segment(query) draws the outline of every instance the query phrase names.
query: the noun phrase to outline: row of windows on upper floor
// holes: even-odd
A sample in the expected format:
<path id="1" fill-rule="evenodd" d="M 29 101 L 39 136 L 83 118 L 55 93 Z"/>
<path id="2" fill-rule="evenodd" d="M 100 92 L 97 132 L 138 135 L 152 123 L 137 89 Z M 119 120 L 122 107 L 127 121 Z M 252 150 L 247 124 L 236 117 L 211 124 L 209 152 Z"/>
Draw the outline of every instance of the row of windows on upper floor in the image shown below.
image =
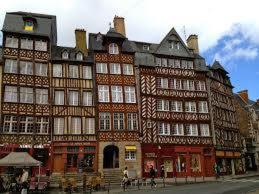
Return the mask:
<path id="1" fill-rule="evenodd" d="M 36 104 L 49 104 L 49 100 L 48 89 L 37 89 L 33 90 L 33 88 L 27 87 L 20 87 L 18 92 L 18 88 L 15 86 L 5 86 L 4 95 L 4 102 L 18 102 L 18 98 L 20 103 L 32 103 L 35 101 Z M 69 90 L 68 88 L 68 96 L 67 103 L 65 103 L 65 99 L 64 90 L 59 89 L 54 91 L 54 104 L 57 105 L 63 105 L 67 104 L 73 106 L 80 106 L 78 105 L 87 106 L 92 106 L 93 104 L 93 95 L 91 91 L 87 91 L 87 90 L 82 91 L 82 95 L 78 90 Z M 35 99 L 34 101 L 34 97 L 35 95 Z"/>
<path id="2" fill-rule="evenodd" d="M 109 65 L 109 70 L 108 68 L 108 64 L 106 63 L 96 63 L 96 72 L 102 74 L 121 74 L 122 71 L 124 75 L 134 75 L 134 69 L 133 64 L 127 64 L 111 63 Z"/>
<path id="3" fill-rule="evenodd" d="M 190 69 L 194 69 L 194 66 L 193 61 L 183 60 L 178 59 L 174 59 L 160 58 L 156 57 L 155 59 L 156 61 L 156 66 L 166 67 L 175 68 Z"/>
<path id="4" fill-rule="evenodd" d="M 188 101 L 183 103 L 184 102 L 180 101 L 173 101 L 158 99 L 157 102 L 157 110 L 160 111 L 166 111 L 179 112 L 183 112 L 183 105 L 184 103 L 184 110 L 185 112 L 189 112 L 196 113 L 197 111 L 197 104 L 198 106 L 198 112 L 201 113 L 208 113 L 208 108 L 207 101 L 192 102 Z"/>
<path id="5" fill-rule="evenodd" d="M 157 88 L 168 89 L 186 90 L 190 90 L 195 91 L 193 90 L 202 91 L 206 91 L 206 85 L 205 81 L 201 81 L 187 80 L 176 79 L 168 78 L 163 78 L 159 77 L 156 79 L 157 87 Z"/>
<path id="6" fill-rule="evenodd" d="M 28 75 L 47 76 L 48 74 L 48 64 L 46 63 L 37 63 L 39 62 L 34 63 L 30 61 L 19 61 L 11 59 L 6 59 L 5 61 L 4 72 L 7 73 L 12 73 L 17 74 L 19 68 L 19 73 L 21 74 Z M 82 73 L 81 77 L 80 75 L 81 66 L 75 65 L 68 65 L 68 77 L 71 78 L 77 78 L 82 77 L 84 79 L 92 79 L 92 67 L 90 66 L 82 66 Z M 63 77 L 65 76 L 64 65 L 60 64 L 53 64 L 53 77 Z"/>

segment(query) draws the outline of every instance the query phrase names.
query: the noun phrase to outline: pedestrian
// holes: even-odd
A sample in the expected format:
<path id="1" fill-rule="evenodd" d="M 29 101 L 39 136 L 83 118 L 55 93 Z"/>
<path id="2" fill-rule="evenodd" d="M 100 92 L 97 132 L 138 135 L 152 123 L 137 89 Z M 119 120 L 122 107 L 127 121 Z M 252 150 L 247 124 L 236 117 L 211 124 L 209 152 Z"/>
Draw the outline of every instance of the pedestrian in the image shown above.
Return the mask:
<path id="1" fill-rule="evenodd" d="M 28 182 L 28 173 L 24 168 L 23 171 L 21 178 L 22 190 L 21 194 L 27 194 Z"/>
<path id="2" fill-rule="evenodd" d="M 161 178 L 165 178 L 165 174 L 164 165 L 163 163 L 160 168 L 160 174 Z"/>
<path id="3" fill-rule="evenodd" d="M 129 181 L 128 173 L 128 169 L 126 166 L 123 172 L 123 177 L 122 182 L 124 190 L 125 190 L 127 186 Z"/>
<path id="4" fill-rule="evenodd" d="M 155 181 L 155 174 L 156 174 L 154 169 L 152 164 L 150 167 L 149 175 L 150 174 L 151 182 L 151 186 L 152 188 L 154 184 L 155 188 L 157 185 Z"/>
<path id="5" fill-rule="evenodd" d="M 214 165 L 214 169 L 216 177 L 217 180 L 219 178 L 220 168 L 218 164 L 216 162 Z"/>

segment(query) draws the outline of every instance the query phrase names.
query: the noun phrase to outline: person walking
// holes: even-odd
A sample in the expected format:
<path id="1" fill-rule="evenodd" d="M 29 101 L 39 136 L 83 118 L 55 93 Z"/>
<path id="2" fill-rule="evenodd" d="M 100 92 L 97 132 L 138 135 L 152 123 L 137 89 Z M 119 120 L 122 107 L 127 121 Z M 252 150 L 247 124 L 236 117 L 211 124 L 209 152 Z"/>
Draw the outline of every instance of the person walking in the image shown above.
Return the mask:
<path id="1" fill-rule="evenodd" d="M 21 194 L 27 194 L 28 182 L 28 173 L 24 168 L 23 171 L 21 178 L 22 190 Z"/>
<path id="2" fill-rule="evenodd" d="M 152 164 L 150 167 L 150 169 L 149 173 L 151 180 L 151 186 L 152 188 L 154 184 L 155 188 L 157 185 L 155 181 L 155 174 L 156 174 L 154 169 Z"/>
<path id="3" fill-rule="evenodd" d="M 162 164 L 160 168 L 160 176 L 162 179 L 165 178 L 165 173 L 164 164 Z"/>
<path id="4" fill-rule="evenodd" d="M 123 172 L 123 180 L 122 178 L 123 189 L 126 190 L 128 183 L 129 179 L 128 175 L 129 176 L 128 172 L 128 168 L 126 166 Z"/>

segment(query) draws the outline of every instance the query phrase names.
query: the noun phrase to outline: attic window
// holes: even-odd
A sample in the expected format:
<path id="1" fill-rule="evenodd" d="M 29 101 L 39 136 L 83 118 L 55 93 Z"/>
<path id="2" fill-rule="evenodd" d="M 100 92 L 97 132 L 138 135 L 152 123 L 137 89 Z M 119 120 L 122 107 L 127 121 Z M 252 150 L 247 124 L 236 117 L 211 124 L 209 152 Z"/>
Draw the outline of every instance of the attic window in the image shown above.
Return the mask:
<path id="1" fill-rule="evenodd" d="M 179 50 L 180 48 L 180 43 L 176 41 L 172 41 L 171 43 L 170 41 L 170 49 L 175 49 Z"/>
<path id="2" fill-rule="evenodd" d="M 68 59 L 69 56 L 67 51 L 64 51 L 62 54 L 62 59 Z"/>
<path id="3" fill-rule="evenodd" d="M 149 45 L 143 45 L 143 50 L 144 50 L 148 51 L 149 49 Z"/>
<path id="4" fill-rule="evenodd" d="M 83 56 L 81 52 L 79 52 L 78 54 L 77 52 L 76 59 L 77 60 L 81 60 L 79 61 L 83 60 Z"/>
<path id="5" fill-rule="evenodd" d="M 24 30 L 29 31 L 33 31 L 33 21 L 29 19 L 28 19 L 24 21 Z"/>
<path id="6" fill-rule="evenodd" d="M 119 52 L 118 45 L 114 43 L 111 43 L 109 46 L 109 53 L 112 54 L 119 54 Z"/>

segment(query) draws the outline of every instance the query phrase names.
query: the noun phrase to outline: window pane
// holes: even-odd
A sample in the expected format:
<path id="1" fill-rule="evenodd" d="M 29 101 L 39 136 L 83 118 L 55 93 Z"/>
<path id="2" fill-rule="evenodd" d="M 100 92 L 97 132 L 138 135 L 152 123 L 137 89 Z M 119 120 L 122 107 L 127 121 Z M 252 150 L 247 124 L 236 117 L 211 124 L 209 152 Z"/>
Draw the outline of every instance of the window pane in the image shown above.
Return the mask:
<path id="1" fill-rule="evenodd" d="M 113 116 L 113 121 L 114 129 L 117 130 L 123 130 L 124 128 L 124 114 L 122 113 L 114 113 Z"/>
<path id="2" fill-rule="evenodd" d="M 109 53 L 112 54 L 118 54 L 119 52 L 118 45 L 114 43 L 111 43 L 109 46 Z"/>
<path id="3" fill-rule="evenodd" d="M 4 72 L 7 73 L 17 73 L 17 60 L 6 59 L 5 61 L 5 65 Z"/>
<path id="4" fill-rule="evenodd" d="M 69 65 L 69 77 L 72 78 L 78 78 L 79 77 L 78 66 L 76 65 Z"/>
<path id="5" fill-rule="evenodd" d="M 41 104 L 48 104 L 48 90 L 46 89 L 36 89 L 36 103 Z"/>
<path id="6" fill-rule="evenodd" d="M 92 70 L 91 66 L 83 66 L 83 78 L 86 79 L 92 79 Z"/>
<path id="7" fill-rule="evenodd" d="M 18 48 L 18 38 L 17 38 L 10 36 L 11 37 L 6 37 L 5 47 L 6 46 L 7 47 L 14 48 Z"/>
<path id="8" fill-rule="evenodd" d="M 32 62 L 26 61 L 20 61 L 20 73 L 23 74 L 32 75 L 33 73 L 33 69 Z"/>
<path id="9" fill-rule="evenodd" d="M 125 86 L 125 99 L 126 103 L 136 103 L 136 99 L 135 88 L 134 86 Z"/>
<path id="10" fill-rule="evenodd" d="M 119 103 L 123 102 L 123 100 L 122 87 L 120 86 L 111 86 L 112 94 L 112 102 Z"/>
<path id="11" fill-rule="evenodd" d="M 55 105 L 64 105 L 64 91 L 55 91 Z"/>
<path id="12" fill-rule="evenodd" d="M 62 65 L 60 64 L 53 64 L 53 77 L 62 77 L 63 76 Z"/>
<path id="13" fill-rule="evenodd" d="M 47 76 L 48 68 L 47 69 L 47 64 L 39 63 L 35 63 L 36 75 L 41 76 Z"/>
<path id="14" fill-rule="evenodd" d="M 108 63 L 96 63 L 96 72 L 99 73 L 108 73 L 107 64 Z"/>
<path id="15" fill-rule="evenodd" d="M 123 64 L 123 74 L 126 75 L 133 75 L 134 73 L 133 69 L 133 65 L 131 64 Z"/>
<path id="16" fill-rule="evenodd" d="M 79 117 L 72 117 L 71 122 L 71 129 L 70 134 L 81 134 L 81 118 Z"/>
<path id="17" fill-rule="evenodd" d="M 69 105 L 72 105 L 77 106 L 79 103 L 79 98 L 78 100 L 79 96 L 78 95 L 78 91 L 69 91 Z"/>
<path id="18" fill-rule="evenodd" d="M 45 41 L 35 41 L 35 50 L 42 51 L 47 51 L 47 42 Z"/>
<path id="19" fill-rule="evenodd" d="M 111 63 L 110 66 L 110 74 L 121 74 L 121 71 L 120 64 L 116 63 Z"/>
<path id="20" fill-rule="evenodd" d="M 98 88 L 98 94 L 99 102 L 107 102 L 111 101 L 109 99 L 109 86 L 103 85 L 99 85 Z"/>
<path id="21" fill-rule="evenodd" d="M 93 99 L 92 92 L 83 92 L 83 105 L 86 106 L 92 106 L 93 104 Z"/>
<path id="22" fill-rule="evenodd" d="M 4 101 L 7 102 L 17 102 L 17 87 L 13 86 L 5 86 Z"/>
<path id="23" fill-rule="evenodd" d="M 24 49 L 28 49 L 33 50 L 33 41 L 31 39 L 23 38 L 21 40 L 21 48 Z"/>
<path id="24" fill-rule="evenodd" d="M 54 118 L 54 134 L 59 135 L 65 134 L 64 133 L 64 126 L 65 128 L 64 123 L 64 118 Z"/>
<path id="25" fill-rule="evenodd" d="M 86 118 L 85 121 L 84 134 L 95 134 L 95 119 L 93 118 Z"/>
<path id="26" fill-rule="evenodd" d="M 20 90 L 20 102 L 23 103 L 33 103 L 33 89 L 31 88 L 21 87 Z"/>
<path id="27" fill-rule="evenodd" d="M 110 113 L 99 113 L 99 122 L 100 122 L 99 126 L 100 130 L 110 130 L 110 118 L 111 120 L 110 115 Z"/>

